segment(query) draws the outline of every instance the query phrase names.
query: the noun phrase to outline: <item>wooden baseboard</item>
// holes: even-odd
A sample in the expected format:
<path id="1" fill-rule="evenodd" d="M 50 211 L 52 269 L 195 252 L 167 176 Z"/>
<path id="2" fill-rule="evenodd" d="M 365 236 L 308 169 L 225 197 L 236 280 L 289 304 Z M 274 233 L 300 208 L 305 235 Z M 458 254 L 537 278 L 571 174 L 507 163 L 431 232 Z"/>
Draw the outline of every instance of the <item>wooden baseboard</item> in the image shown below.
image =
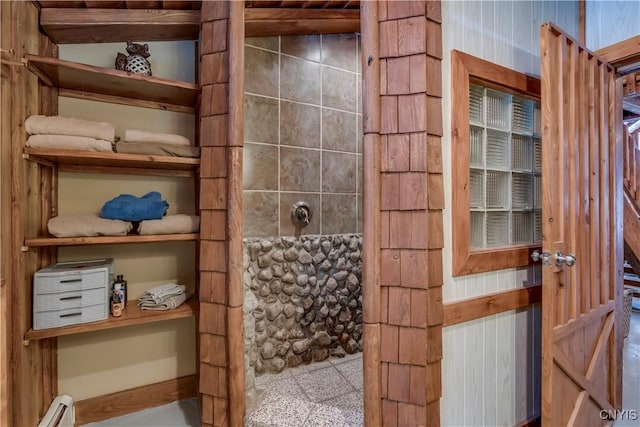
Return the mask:
<path id="1" fill-rule="evenodd" d="M 468 299 L 457 301 L 443 305 L 443 314 L 444 319 L 443 326 L 446 327 L 507 311 L 521 308 L 541 301 L 542 291 L 542 285 L 538 285 L 499 292 Z"/>
<path id="2" fill-rule="evenodd" d="M 197 374 L 121 391 L 78 401 L 75 405 L 76 417 L 76 425 L 99 421 L 149 408 L 159 406 L 183 399 L 195 397 L 197 393 Z"/>

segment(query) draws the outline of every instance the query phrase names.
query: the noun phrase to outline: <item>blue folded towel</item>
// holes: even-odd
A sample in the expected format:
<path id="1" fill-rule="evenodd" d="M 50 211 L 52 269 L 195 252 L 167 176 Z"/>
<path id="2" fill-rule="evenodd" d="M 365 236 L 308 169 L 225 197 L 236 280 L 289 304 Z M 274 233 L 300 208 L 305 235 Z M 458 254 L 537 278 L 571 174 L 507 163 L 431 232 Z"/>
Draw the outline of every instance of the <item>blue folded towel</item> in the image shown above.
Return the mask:
<path id="1" fill-rule="evenodd" d="M 161 200 L 161 194 L 156 191 L 152 191 L 139 198 L 129 194 L 122 194 L 105 203 L 101 211 L 101 217 L 109 219 L 116 219 L 128 221 L 139 221 L 157 219 L 161 219 L 166 213 L 169 206 L 168 202 Z"/>

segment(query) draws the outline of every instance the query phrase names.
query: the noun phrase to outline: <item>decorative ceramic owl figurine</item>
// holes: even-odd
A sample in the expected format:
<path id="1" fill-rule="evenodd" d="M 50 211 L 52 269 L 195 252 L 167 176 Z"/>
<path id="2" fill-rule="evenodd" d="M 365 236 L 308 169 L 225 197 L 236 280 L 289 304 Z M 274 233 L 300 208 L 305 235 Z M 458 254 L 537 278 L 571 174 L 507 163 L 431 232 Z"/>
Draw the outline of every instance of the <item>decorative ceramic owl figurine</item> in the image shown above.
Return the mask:
<path id="1" fill-rule="evenodd" d="M 127 40 L 127 47 L 126 49 L 129 54 L 129 56 L 119 52 L 116 57 L 115 66 L 116 69 L 134 73 L 152 76 L 151 65 L 147 59 L 150 55 L 148 51 L 148 44 L 137 44 Z"/>

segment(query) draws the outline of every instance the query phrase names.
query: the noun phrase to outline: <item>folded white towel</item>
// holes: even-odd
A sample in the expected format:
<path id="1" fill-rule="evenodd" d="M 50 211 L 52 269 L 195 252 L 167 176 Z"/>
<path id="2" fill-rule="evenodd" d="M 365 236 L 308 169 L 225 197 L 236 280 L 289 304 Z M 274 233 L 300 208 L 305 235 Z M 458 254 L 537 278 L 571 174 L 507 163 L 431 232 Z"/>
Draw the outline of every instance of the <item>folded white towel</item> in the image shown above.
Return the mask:
<path id="1" fill-rule="evenodd" d="M 186 287 L 183 285 L 178 285 L 174 283 L 169 283 L 147 290 L 139 299 L 139 306 L 143 303 L 147 303 L 156 304 L 160 303 L 166 298 L 171 296 L 180 295 L 186 293 Z"/>
<path id="2" fill-rule="evenodd" d="M 28 139 L 26 143 L 27 146 L 37 148 L 48 148 L 70 150 L 104 152 L 113 152 L 112 143 L 108 141 L 96 139 L 88 137 L 61 135 L 31 135 Z"/>
<path id="3" fill-rule="evenodd" d="M 199 224 L 200 220 L 199 216 L 191 215 L 177 214 L 175 215 L 169 215 L 157 220 L 147 220 L 141 221 L 138 229 L 139 235 L 169 234 L 192 233 L 199 231 Z"/>
<path id="4" fill-rule="evenodd" d="M 32 115 L 25 122 L 25 129 L 31 135 L 41 134 L 50 135 L 64 135 L 88 137 L 111 142 L 115 141 L 115 127 L 109 123 L 103 122 L 97 122 L 59 116 Z"/>
<path id="5" fill-rule="evenodd" d="M 179 145 L 190 146 L 191 144 L 188 138 L 186 138 L 180 135 L 161 133 L 156 133 L 133 129 L 127 129 L 125 132 L 125 142 L 152 142 Z"/>
<path id="6" fill-rule="evenodd" d="M 132 223 L 127 221 L 115 220 L 101 218 L 95 215 L 64 215 L 51 218 L 47 225 L 49 233 L 57 237 L 71 237 L 92 236 L 107 235 L 105 236 L 126 235 L 133 228 Z"/>
<path id="7" fill-rule="evenodd" d="M 165 297 L 162 301 L 157 303 L 143 302 L 138 304 L 142 310 L 168 310 L 176 308 L 186 301 L 187 297 L 187 293 L 183 293 L 183 294 Z"/>

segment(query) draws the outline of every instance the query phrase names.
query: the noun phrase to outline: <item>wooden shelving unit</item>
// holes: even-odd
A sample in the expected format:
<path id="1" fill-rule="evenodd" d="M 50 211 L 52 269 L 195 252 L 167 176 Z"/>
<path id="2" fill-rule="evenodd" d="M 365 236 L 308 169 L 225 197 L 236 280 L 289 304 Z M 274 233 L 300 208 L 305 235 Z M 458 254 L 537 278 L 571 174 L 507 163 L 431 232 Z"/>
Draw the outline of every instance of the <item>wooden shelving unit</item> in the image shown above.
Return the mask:
<path id="1" fill-rule="evenodd" d="M 25 60 L 28 68 L 44 82 L 49 85 L 58 87 L 61 91 L 60 95 L 93 100 L 167 110 L 191 113 L 195 111 L 194 107 L 197 103 L 199 88 L 196 84 L 136 74 L 104 67 L 100 67 L 53 58 L 27 54 Z"/>
<path id="2" fill-rule="evenodd" d="M 64 246 L 93 245 L 119 244 L 130 243 L 147 243 L 158 242 L 181 241 L 191 241 L 199 239 L 199 233 L 190 233 L 188 234 L 149 235 L 104 236 L 88 237 L 61 237 L 45 236 L 29 238 L 25 238 L 25 247 Z"/>
<path id="3" fill-rule="evenodd" d="M 133 300 L 128 302 L 126 307 L 121 317 L 109 317 L 107 320 L 95 322 L 48 329 L 38 330 L 29 329 L 25 334 L 25 340 L 36 340 L 55 337 L 103 330 L 123 327 L 143 324 L 190 317 L 196 315 L 198 311 L 198 302 L 197 297 L 193 296 L 191 298 L 176 309 L 164 311 L 142 310 L 136 305 L 137 301 Z"/>

